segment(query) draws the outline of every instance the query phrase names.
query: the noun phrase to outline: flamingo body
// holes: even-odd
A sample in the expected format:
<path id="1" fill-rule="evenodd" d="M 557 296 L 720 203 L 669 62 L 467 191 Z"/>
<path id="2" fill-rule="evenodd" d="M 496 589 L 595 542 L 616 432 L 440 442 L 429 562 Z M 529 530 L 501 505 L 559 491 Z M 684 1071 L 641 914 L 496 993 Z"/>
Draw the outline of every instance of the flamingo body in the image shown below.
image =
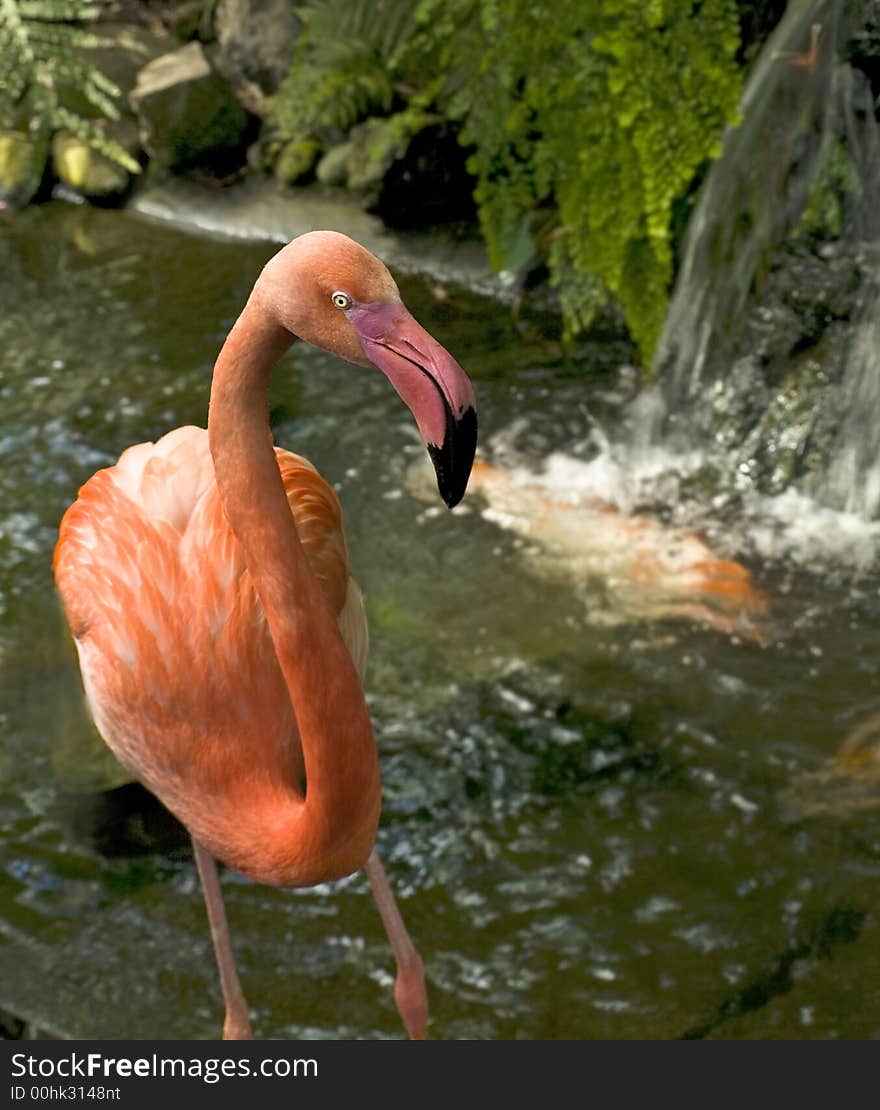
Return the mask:
<path id="1" fill-rule="evenodd" d="M 86 483 L 63 518 L 55 558 L 56 580 L 77 646 L 87 700 L 99 732 L 123 764 L 152 790 L 213 854 L 250 877 L 271 884 L 301 885 L 314 879 L 297 871 L 294 860 L 265 858 L 279 819 L 304 796 L 304 766 L 294 713 L 257 592 L 221 506 L 205 429 L 184 426 L 153 442 L 129 447 L 115 466 L 99 471 Z M 300 541 L 361 677 L 366 668 L 367 626 L 360 591 L 350 575 L 340 504 L 333 490 L 306 459 L 276 447 L 276 459 Z"/>
<path id="2" fill-rule="evenodd" d="M 267 418 L 270 372 L 293 343 L 304 340 L 352 363 L 382 371 L 412 413 L 434 465 L 439 493 L 450 508 L 464 496 L 476 445 L 477 427 L 473 386 L 458 362 L 410 315 L 385 264 L 354 241 L 334 231 L 315 231 L 293 240 L 267 263 L 214 363 L 207 431 L 188 426 L 125 451 L 116 464 L 90 478 L 62 521 L 55 559 L 56 581 L 79 653 L 85 692 L 98 729 L 118 758 L 180 818 L 192 835 L 226 1007 L 225 1037 L 251 1036 L 248 1012 L 235 967 L 214 856 L 256 880 L 275 885 L 309 886 L 364 868 L 398 964 L 394 998 L 411 1038 L 424 1038 L 428 1019 L 423 966 L 402 922 L 374 844 L 382 800 L 378 756 L 362 683 L 368 641 L 360 592 L 350 576 L 340 506 L 331 488 L 305 459 L 274 447 Z"/>

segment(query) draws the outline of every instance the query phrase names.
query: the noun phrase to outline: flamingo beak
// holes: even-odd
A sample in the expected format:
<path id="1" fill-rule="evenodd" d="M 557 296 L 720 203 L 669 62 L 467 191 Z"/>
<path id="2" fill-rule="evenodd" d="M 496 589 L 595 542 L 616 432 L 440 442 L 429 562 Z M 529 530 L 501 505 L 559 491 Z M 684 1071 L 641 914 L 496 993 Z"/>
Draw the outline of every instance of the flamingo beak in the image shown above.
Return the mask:
<path id="1" fill-rule="evenodd" d="M 414 417 L 435 468 L 439 492 L 450 509 L 464 497 L 475 453 L 477 437 L 476 401 L 471 381 L 457 362 L 412 316 L 400 301 L 356 305 L 346 313 L 358 336 L 367 359 L 386 375 Z"/>

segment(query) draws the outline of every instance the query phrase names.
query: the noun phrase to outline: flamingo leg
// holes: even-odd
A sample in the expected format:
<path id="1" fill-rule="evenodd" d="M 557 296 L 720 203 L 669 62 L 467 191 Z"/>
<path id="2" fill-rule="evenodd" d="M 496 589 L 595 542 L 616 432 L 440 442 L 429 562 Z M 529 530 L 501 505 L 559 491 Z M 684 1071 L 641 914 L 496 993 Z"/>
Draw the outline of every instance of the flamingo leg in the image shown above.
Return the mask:
<path id="1" fill-rule="evenodd" d="M 394 990 L 394 999 L 408 1034 L 411 1040 L 423 1040 L 427 1037 L 428 1006 L 423 963 L 410 939 L 378 854 L 374 848 L 364 867 L 381 918 L 397 962 L 397 973 Z"/>
<path id="2" fill-rule="evenodd" d="M 226 1010 L 222 1039 L 253 1039 L 246 1002 L 240 984 L 230 940 L 228 924 L 215 860 L 193 836 L 192 841 L 195 859 L 203 890 L 213 944 Z"/>

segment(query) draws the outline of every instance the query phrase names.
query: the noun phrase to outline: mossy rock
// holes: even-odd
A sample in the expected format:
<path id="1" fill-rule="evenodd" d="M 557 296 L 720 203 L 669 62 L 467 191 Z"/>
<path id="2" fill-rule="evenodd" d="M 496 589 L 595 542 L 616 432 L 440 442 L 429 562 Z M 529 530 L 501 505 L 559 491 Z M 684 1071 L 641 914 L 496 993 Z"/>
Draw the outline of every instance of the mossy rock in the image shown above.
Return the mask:
<path id="1" fill-rule="evenodd" d="M 277 181 L 282 184 L 291 185 L 302 182 L 311 176 L 322 148 L 320 142 L 314 138 L 309 137 L 290 141 L 281 148 L 274 165 L 274 173 Z"/>
<path id="2" fill-rule="evenodd" d="M 89 28 L 89 34 L 100 41 L 100 45 L 86 48 L 78 46 L 77 53 L 100 70 L 102 74 L 118 86 L 121 96 L 118 106 L 123 113 L 132 111 L 128 105 L 128 97 L 136 85 L 139 72 L 151 61 L 172 49 L 177 44 L 167 37 L 133 25 L 108 23 Z M 59 90 L 59 97 L 63 105 L 80 116 L 94 118 L 100 117 L 100 112 L 87 98 L 80 87 L 62 86 Z"/>
<path id="3" fill-rule="evenodd" d="M 387 122 L 392 125 L 384 131 L 377 129 L 364 133 L 364 149 L 373 168 L 366 167 L 361 176 L 354 168 L 350 171 L 349 186 L 359 188 L 364 207 L 381 218 L 387 226 L 399 228 L 425 226 L 461 220 L 473 220 L 476 216 L 474 193 L 476 181 L 466 167 L 466 152 L 460 144 L 456 125 L 430 116 L 410 118 L 402 131 L 396 118 Z"/>
<path id="4" fill-rule="evenodd" d="M 131 176 L 127 170 L 102 154 L 84 140 L 68 131 L 60 131 L 54 136 L 52 144 L 52 156 L 55 175 L 61 182 L 87 198 L 102 199 L 122 196 L 129 187 Z M 108 136 L 116 141 L 129 153 L 135 157 L 139 149 L 138 127 L 133 120 L 123 119 L 107 127 Z"/>
<path id="5" fill-rule="evenodd" d="M 0 206 L 23 207 L 31 201 L 38 191 L 42 182 L 48 158 L 49 142 L 47 133 L 31 135 L 19 130 L 2 130 L 0 134 Z"/>
<path id="6" fill-rule="evenodd" d="M 202 167 L 215 168 L 244 160 L 249 124 L 248 115 L 213 68 L 201 44 L 195 42 L 155 59 L 141 70 L 130 100 L 138 115 L 142 145 L 154 161 L 164 169 L 182 171 Z"/>
<path id="7" fill-rule="evenodd" d="M 218 46 L 216 61 L 218 71 L 230 85 L 239 101 L 252 113 L 264 119 L 269 113 L 271 98 L 289 72 L 293 59 L 294 49 L 302 24 L 290 0 L 215 0 L 214 23 Z"/>
<path id="8" fill-rule="evenodd" d="M 390 167 L 405 154 L 410 138 L 409 134 L 402 133 L 396 119 L 373 118 L 365 121 L 352 128 L 349 138 L 351 148 L 348 163 L 348 187 L 363 194 L 377 194 Z"/>
<path id="9" fill-rule="evenodd" d="M 333 147 L 325 153 L 318 163 L 315 172 L 318 181 L 328 186 L 343 186 L 348 182 L 349 162 L 352 151 L 352 145 L 348 142 Z"/>

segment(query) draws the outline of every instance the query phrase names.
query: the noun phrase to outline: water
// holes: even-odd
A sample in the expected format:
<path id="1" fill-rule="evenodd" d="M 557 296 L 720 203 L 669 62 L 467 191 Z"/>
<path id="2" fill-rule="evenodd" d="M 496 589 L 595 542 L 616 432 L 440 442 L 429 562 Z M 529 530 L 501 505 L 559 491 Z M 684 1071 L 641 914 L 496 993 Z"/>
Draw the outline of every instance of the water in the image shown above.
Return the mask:
<path id="1" fill-rule="evenodd" d="M 818 495 L 850 512 L 869 518 L 877 518 L 880 507 L 880 353 L 880 238 L 875 250 L 874 279 L 867 284 L 864 308 L 855 321 L 852 341 L 847 350 L 847 368 L 842 384 L 845 414 L 827 474 L 814 484 Z"/>
<path id="2" fill-rule="evenodd" d="M 863 9 L 834 0 L 796 0 L 787 11 L 751 68 L 736 124 L 726 131 L 723 155 L 711 167 L 701 187 L 683 244 L 682 260 L 656 360 L 667 406 L 659 440 L 689 451 L 701 446 L 728 471 L 739 470 L 741 492 L 752 502 L 760 495 L 775 497 L 794 489 L 833 510 L 874 519 L 880 510 L 880 335 L 878 329 L 880 302 L 880 142 L 872 90 L 864 73 L 849 61 Z M 809 205 L 823 212 L 825 243 L 813 242 Z"/>
<path id="3" fill-rule="evenodd" d="M 406 278 L 402 290 L 415 315 L 459 357 L 476 381 L 486 456 L 512 474 L 538 474 L 539 494 L 524 481 L 513 508 L 578 498 L 574 519 L 588 520 L 593 563 L 585 576 L 558 532 L 525 533 L 505 519 L 488 486 L 450 515 L 418 483 L 422 452 L 407 414 L 380 375 L 347 367 L 320 353 L 297 349 L 278 369 L 270 395 L 276 440 L 309 456 L 340 491 L 355 571 L 366 594 L 372 642 L 367 690 L 381 752 L 385 800 L 378 844 L 427 967 L 435 1038 L 867 1037 L 880 1035 L 880 819 L 871 760 L 842 762 L 859 786 L 859 804 L 816 805 L 816 776 L 851 734 L 880 713 L 878 600 L 872 526 L 852 513 L 853 562 L 821 547 L 822 512 L 806 499 L 790 513 L 801 546 L 780 542 L 771 520 L 701 485 L 701 475 L 644 438 L 637 452 L 628 420 L 644 431 L 657 414 L 613 348 L 592 348 L 572 365 L 534 323 L 526 341 L 501 305 Z M 91 731 L 49 570 L 58 520 L 81 482 L 125 447 L 183 423 L 204 421 L 212 360 L 272 246 L 196 238 L 129 214 L 48 204 L 0 224 L 0 826 L 0 1007 L 60 1036 L 215 1037 L 222 1011 L 200 895 L 184 838 L 124 780 Z M 223 881 L 245 989 L 259 1037 L 398 1037 L 401 1032 L 390 994 L 392 962 L 363 876 L 301 892 L 268 890 L 226 871 Z M 620 514 L 645 513 L 649 555 L 698 525 L 714 557 L 743 561 L 768 605 L 759 636 L 688 611 L 680 589 L 663 620 L 631 588 Z"/>

